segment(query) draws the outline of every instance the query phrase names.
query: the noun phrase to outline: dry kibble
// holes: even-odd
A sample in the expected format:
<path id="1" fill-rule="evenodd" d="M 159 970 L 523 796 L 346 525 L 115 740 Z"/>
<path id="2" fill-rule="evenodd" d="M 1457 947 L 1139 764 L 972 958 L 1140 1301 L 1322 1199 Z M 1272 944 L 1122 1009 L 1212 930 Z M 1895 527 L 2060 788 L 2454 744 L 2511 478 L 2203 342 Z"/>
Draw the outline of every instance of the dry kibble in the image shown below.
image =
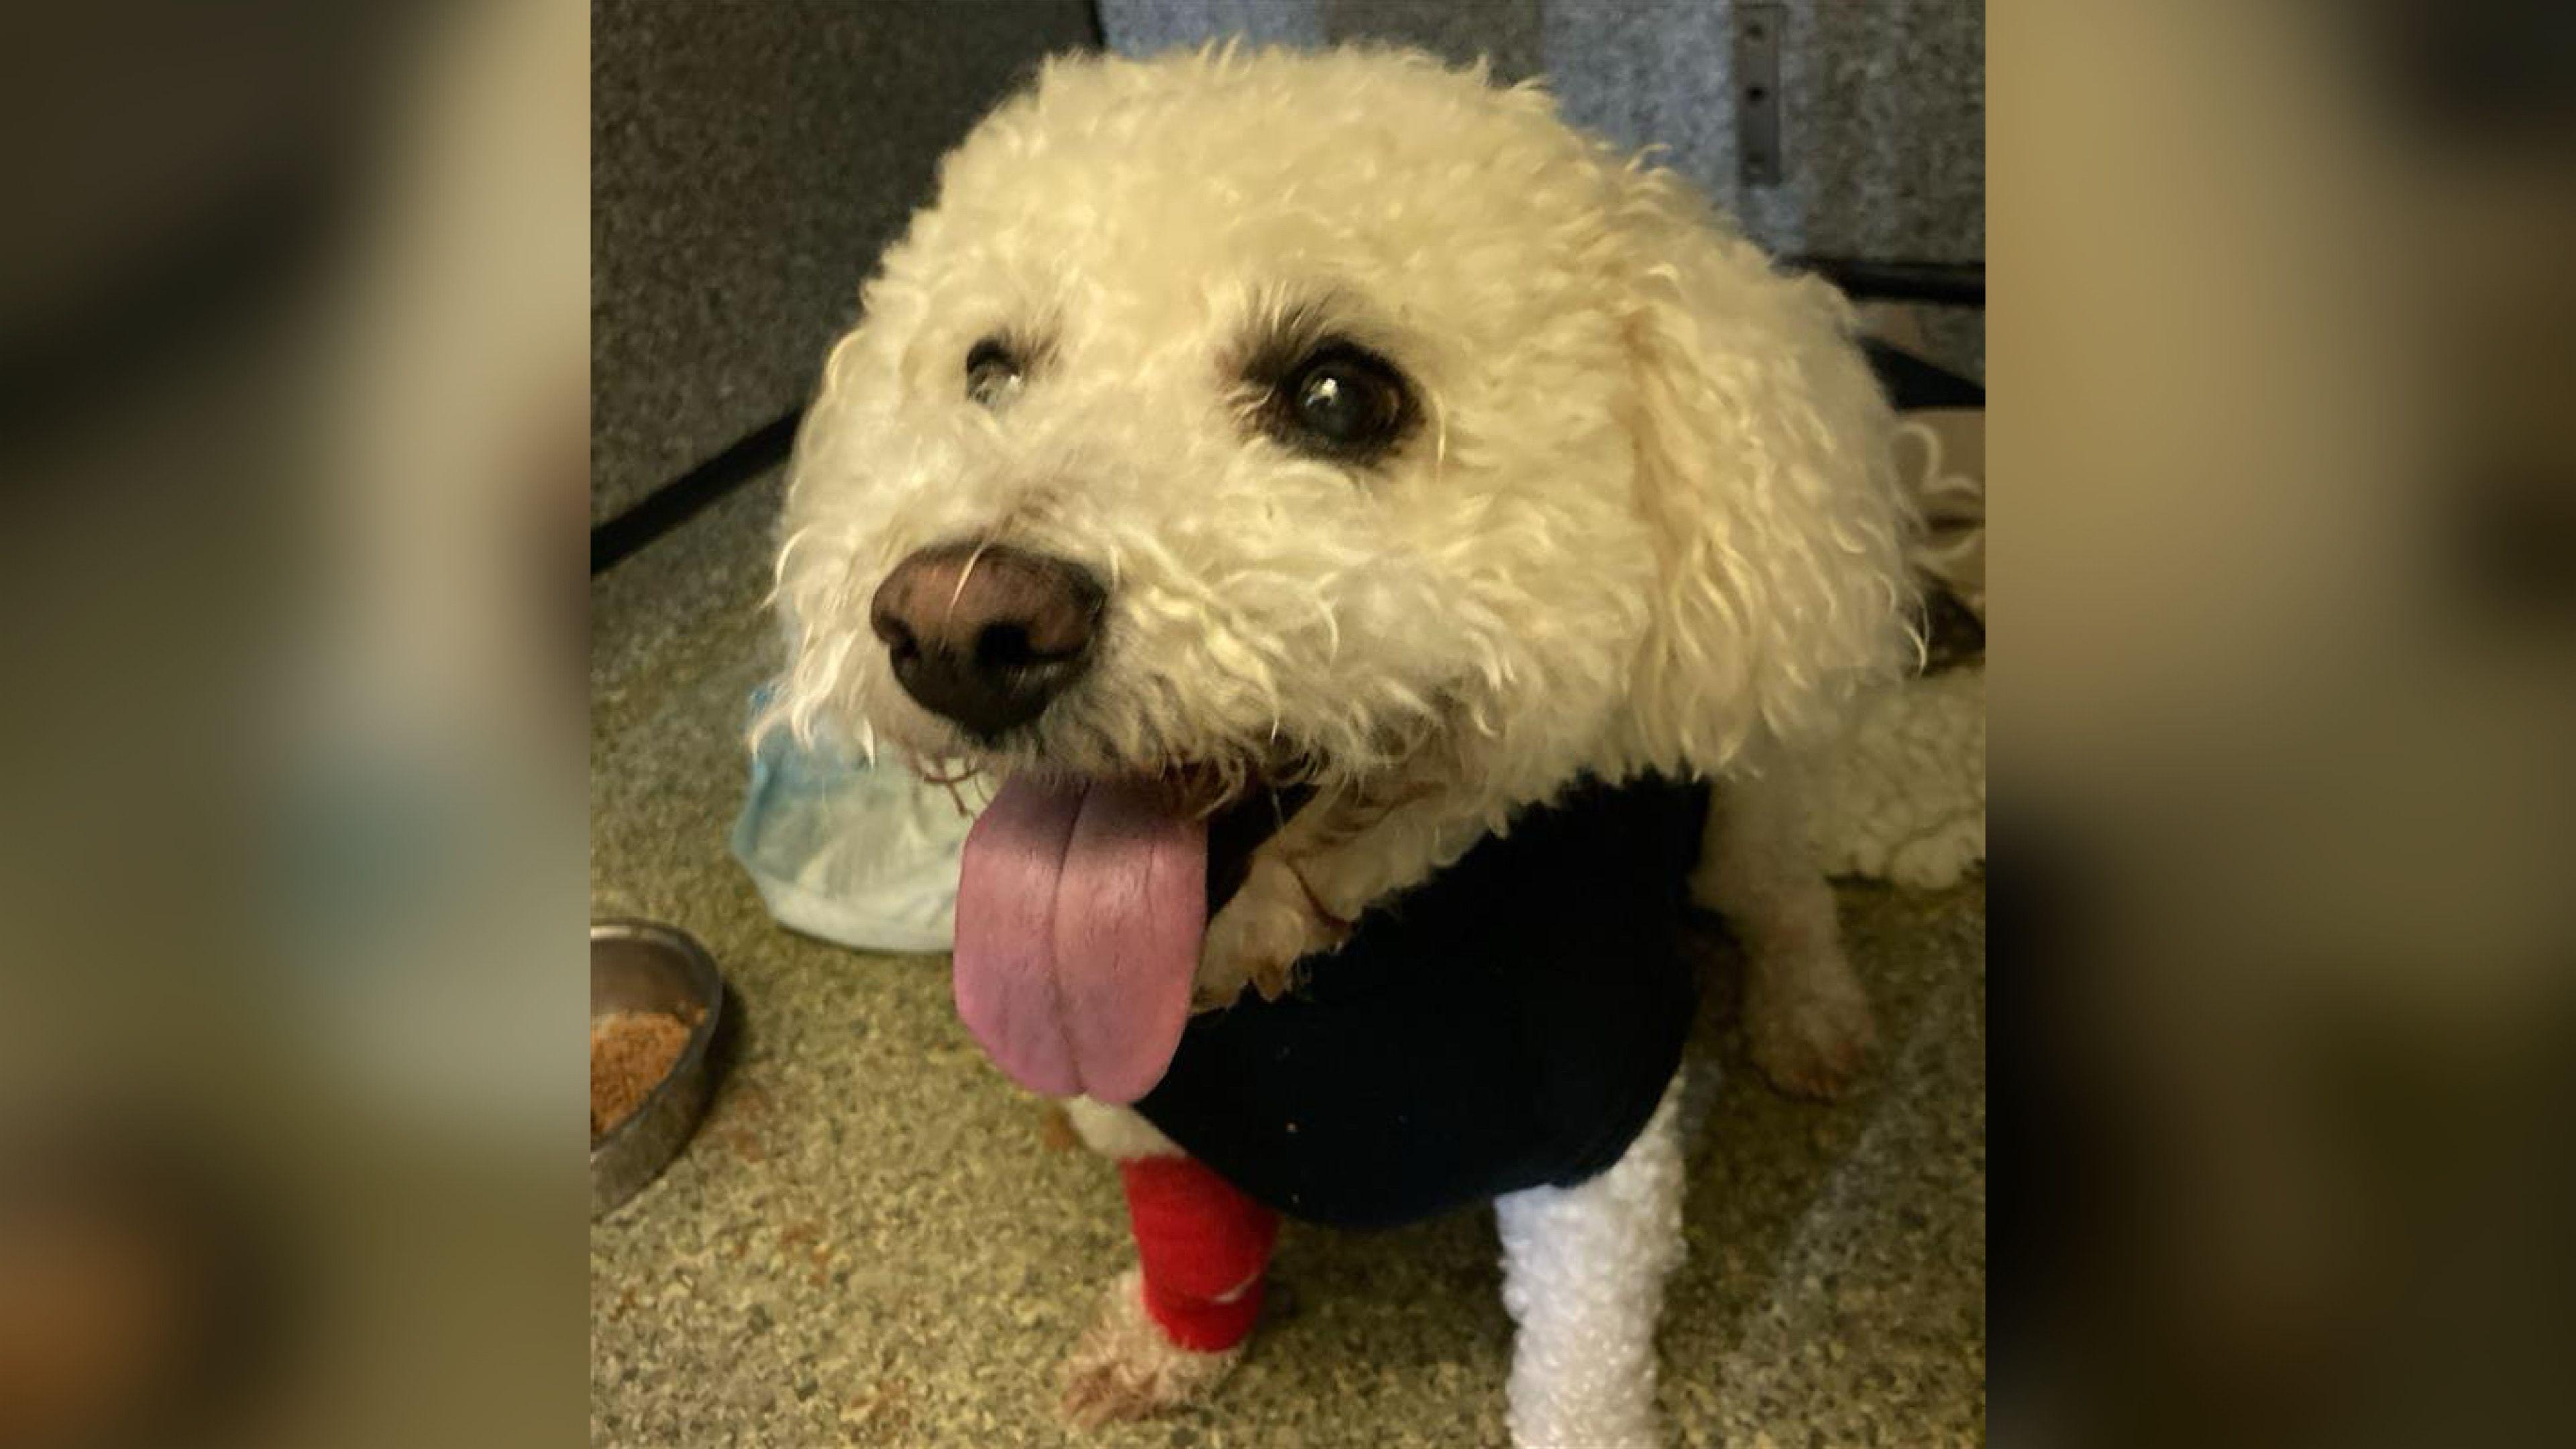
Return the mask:
<path id="1" fill-rule="evenodd" d="M 605 1015 L 592 1022 L 590 1045 L 591 1079 L 590 1131 L 594 1142 L 632 1113 L 671 1070 L 687 1042 L 698 1014 L 686 1019 L 664 1012 L 626 1011 Z"/>

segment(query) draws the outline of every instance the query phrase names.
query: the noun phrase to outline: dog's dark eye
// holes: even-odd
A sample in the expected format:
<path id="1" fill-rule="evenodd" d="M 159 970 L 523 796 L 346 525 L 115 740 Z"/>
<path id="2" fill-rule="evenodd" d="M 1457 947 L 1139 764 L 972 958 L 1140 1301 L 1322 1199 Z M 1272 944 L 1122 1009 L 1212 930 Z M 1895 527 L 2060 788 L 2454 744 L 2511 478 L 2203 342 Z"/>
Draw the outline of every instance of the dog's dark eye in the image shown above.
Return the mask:
<path id="1" fill-rule="evenodd" d="M 987 338 L 974 345 L 966 357 L 966 391 L 970 399 L 988 408 L 997 407 L 1017 393 L 1023 382 L 1023 366 L 1005 344 L 996 338 Z"/>
<path id="2" fill-rule="evenodd" d="M 1354 344 L 1336 341 L 1322 344 L 1300 361 L 1277 387 L 1268 413 L 1281 440 L 1330 457 L 1351 461 L 1368 461 L 1382 454 L 1397 441 L 1410 421 L 1413 403 L 1403 378 L 1387 360 Z"/>

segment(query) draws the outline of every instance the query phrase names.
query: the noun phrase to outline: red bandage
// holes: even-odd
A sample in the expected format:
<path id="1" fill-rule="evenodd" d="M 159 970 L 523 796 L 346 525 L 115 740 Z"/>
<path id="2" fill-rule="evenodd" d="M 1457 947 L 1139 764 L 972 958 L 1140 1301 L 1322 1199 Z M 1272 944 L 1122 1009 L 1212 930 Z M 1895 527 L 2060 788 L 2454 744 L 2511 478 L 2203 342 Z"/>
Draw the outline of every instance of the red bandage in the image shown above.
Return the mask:
<path id="1" fill-rule="evenodd" d="M 1123 1162 L 1120 1168 L 1141 1263 L 1145 1309 L 1175 1344 L 1194 1351 L 1213 1352 L 1235 1347 L 1249 1335 L 1260 1310 L 1263 1274 L 1276 1236 L 1277 1216 L 1192 1158 L 1155 1156 Z"/>

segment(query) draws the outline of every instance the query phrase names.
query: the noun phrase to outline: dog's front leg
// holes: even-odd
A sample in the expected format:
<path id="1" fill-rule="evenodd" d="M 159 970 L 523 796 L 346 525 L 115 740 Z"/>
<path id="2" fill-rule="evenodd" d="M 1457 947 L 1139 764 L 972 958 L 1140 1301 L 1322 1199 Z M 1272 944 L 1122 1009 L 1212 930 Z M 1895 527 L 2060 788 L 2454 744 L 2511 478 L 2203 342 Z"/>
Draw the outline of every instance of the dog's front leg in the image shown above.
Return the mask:
<path id="1" fill-rule="evenodd" d="M 1266 1268 L 1277 1225 L 1276 1215 L 1236 1190 L 1128 1109 L 1077 1099 L 1068 1104 L 1068 1117 L 1089 1146 L 1119 1163 L 1139 1265 L 1112 1281 L 1102 1312 L 1068 1360 L 1063 1405 L 1068 1416 L 1083 1426 L 1144 1417 L 1208 1394 L 1239 1360 L 1258 1316 Z"/>
<path id="2" fill-rule="evenodd" d="M 1656 1410 L 1656 1333 L 1667 1277 L 1683 1261 L 1683 1157 L 1677 1118 L 1682 1084 L 1677 1076 L 1646 1128 L 1611 1169 L 1571 1187 L 1539 1187 L 1504 1196 L 1495 1204 L 1505 1267 L 1504 1301 L 1517 1326 L 1509 1385 L 1508 1423 L 1517 1449 L 1637 1449 L 1662 1443 Z"/>
<path id="3" fill-rule="evenodd" d="M 1776 1088 L 1795 1095 L 1826 1098 L 1839 1094 L 1859 1069 L 1875 1039 L 1869 1002 L 1842 949 L 1833 894 L 1809 849 L 1800 779 L 1793 762 L 1779 761 L 1759 775 L 1728 779 L 1714 789 L 1700 862 L 1691 882 L 1693 898 L 1724 915 L 1742 947 L 1745 960 L 1744 1019 L 1749 1055 Z"/>
<path id="4" fill-rule="evenodd" d="M 1424 793 L 1392 807 L 1357 798 L 1308 808 L 1252 854 L 1244 884 L 1207 925 L 1196 983 L 1196 1004 L 1205 1009 L 1232 1003 L 1247 985 L 1272 998 L 1286 989 L 1294 962 L 1347 940 L 1359 915 L 1375 902 L 1421 882 L 1460 854 L 1483 832 L 1483 815 L 1476 803 Z"/>
<path id="5" fill-rule="evenodd" d="M 1194 979 L 1194 1005 L 1203 1010 L 1235 1002 L 1247 986 L 1257 990 L 1266 998 L 1276 998 L 1287 986 L 1292 965 L 1302 957 L 1337 946 L 1350 933 L 1350 923 L 1323 905 L 1305 878 L 1304 869 L 1274 840 L 1253 853 L 1242 886 L 1210 921 L 1202 942 L 1199 971 Z"/>

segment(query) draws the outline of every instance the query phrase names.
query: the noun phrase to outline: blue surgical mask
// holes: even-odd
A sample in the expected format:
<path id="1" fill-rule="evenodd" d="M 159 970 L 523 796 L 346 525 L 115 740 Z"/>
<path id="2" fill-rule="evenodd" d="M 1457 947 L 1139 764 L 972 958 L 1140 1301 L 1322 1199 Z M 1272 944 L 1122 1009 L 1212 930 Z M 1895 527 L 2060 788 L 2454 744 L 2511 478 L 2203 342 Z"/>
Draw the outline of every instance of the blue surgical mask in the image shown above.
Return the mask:
<path id="1" fill-rule="evenodd" d="M 951 947 L 960 850 L 983 796 L 980 789 L 951 790 L 921 780 L 892 761 L 877 767 L 855 753 L 820 743 L 810 751 L 783 729 L 768 731 L 756 747 L 744 806 L 732 833 L 731 851 L 751 876 L 773 917 L 793 930 L 861 949 L 890 952 L 945 952 Z M 752 696 L 755 717 L 767 703 L 770 685 Z"/>

